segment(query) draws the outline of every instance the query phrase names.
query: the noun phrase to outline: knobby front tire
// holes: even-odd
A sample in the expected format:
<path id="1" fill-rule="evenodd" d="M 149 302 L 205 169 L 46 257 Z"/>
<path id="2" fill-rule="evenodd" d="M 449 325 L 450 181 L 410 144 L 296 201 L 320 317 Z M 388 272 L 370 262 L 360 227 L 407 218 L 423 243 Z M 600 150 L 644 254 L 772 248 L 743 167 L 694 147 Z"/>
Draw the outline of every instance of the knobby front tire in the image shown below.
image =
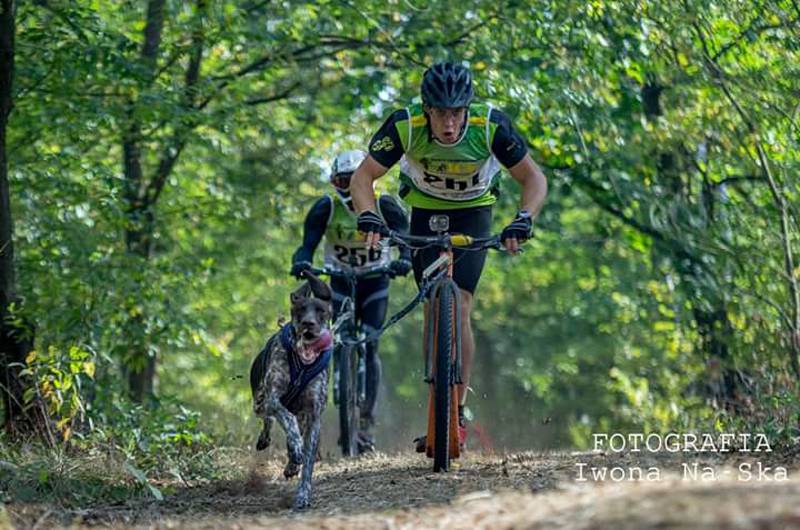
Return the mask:
<path id="1" fill-rule="evenodd" d="M 348 457 L 357 456 L 357 430 L 358 426 L 357 389 L 357 363 L 354 357 L 354 347 L 350 345 L 342 345 L 339 351 L 339 407 L 340 441 L 343 455 Z"/>
<path id="2" fill-rule="evenodd" d="M 434 472 L 449 471 L 450 456 L 449 452 L 451 424 L 451 407 L 452 377 L 453 338 L 455 314 L 455 302 L 451 286 L 445 283 L 437 290 L 434 307 L 434 314 L 437 319 L 434 329 L 436 334 L 434 393 L 435 422 L 434 431 Z"/>

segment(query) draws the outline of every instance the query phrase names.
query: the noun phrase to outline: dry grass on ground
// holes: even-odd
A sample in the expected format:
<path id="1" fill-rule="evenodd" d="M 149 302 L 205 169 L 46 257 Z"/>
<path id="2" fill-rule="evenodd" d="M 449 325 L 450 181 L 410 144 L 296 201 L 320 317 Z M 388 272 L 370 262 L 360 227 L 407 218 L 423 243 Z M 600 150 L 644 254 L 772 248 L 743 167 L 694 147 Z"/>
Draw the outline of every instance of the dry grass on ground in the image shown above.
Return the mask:
<path id="1" fill-rule="evenodd" d="M 230 463 L 238 467 L 240 479 L 182 484 L 160 502 L 144 499 L 113 505 L 87 506 L 66 514 L 38 505 L 8 505 L 10 519 L 20 528 L 45 528 L 68 524 L 120 528 L 140 527 L 245 528 L 387 528 L 613 528 L 617 529 L 674 528 L 800 528 L 800 465 L 796 456 L 761 458 L 765 465 L 783 464 L 788 470 L 789 481 L 741 481 L 737 467 L 742 459 L 710 457 L 695 461 L 715 469 L 718 480 L 695 481 L 681 479 L 682 455 L 660 454 L 643 456 L 529 452 L 503 456 L 468 455 L 450 474 L 432 474 L 427 460 L 416 454 L 379 455 L 353 460 L 337 459 L 318 463 L 313 508 L 298 515 L 289 509 L 296 481 L 286 482 L 281 475 L 283 460 L 242 453 Z M 625 469 L 657 467 L 662 473 L 659 481 L 577 481 L 578 462 L 599 468 L 617 466 Z"/>

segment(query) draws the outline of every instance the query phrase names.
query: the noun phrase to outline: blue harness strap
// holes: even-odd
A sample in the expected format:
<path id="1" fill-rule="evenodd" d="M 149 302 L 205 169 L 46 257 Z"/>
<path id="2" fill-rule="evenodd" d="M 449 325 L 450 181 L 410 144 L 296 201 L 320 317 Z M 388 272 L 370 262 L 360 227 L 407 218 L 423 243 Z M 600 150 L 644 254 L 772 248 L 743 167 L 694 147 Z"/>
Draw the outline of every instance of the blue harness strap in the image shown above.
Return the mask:
<path id="1" fill-rule="evenodd" d="M 279 338 L 288 358 L 290 371 L 290 383 L 289 387 L 280 400 L 283 405 L 292 412 L 295 412 L 296 401 L 308 384 L 328 366 L 332 357 L 333 346 L 323 350 L 314 362 L 307 365 L 302 363 L 295 350 L 295 330 L 291 323 L 284 326 L 279 333 Z"/>

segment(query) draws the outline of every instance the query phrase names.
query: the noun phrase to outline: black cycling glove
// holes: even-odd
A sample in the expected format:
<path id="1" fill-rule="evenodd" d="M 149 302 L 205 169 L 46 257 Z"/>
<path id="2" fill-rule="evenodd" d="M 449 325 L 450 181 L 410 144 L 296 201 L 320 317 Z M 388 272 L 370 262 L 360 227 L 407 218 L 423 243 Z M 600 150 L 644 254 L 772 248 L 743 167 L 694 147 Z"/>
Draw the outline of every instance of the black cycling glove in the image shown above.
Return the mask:
<path id="1" fill-rule="evenodd" d="M 410 272 L 412 268 L 412 264 L 410 260 L 404 258 L 400 258 L 393 261 L 389 264 L 389 268 L 395 276 L 406 276 Z"/>
<path id="2" fill-rule="evenodd" d="M 503 242 L 508 239 L 517 239 L 520 243 L 532 237 L 533 227 L 532 219 L 530 213 L 524 210 L 521 210 L 513 221 L 503 229 L 500 239 Z"/>
<path id="3" fill-rule="evenodd" d="M 387 235 L 389 232 L 388 228 L 382 218 L 376 213 L 370 210 L 366 210 L 358 216 L 357 224 L 358 230 L 364 233 L 378 233 L 382 235 Z"/>
<path id="4" fill-rule="evenodd" d="M 299 261 L 294 263 L 293 264 L 290 271 L 291 275 L 299 279 L 302 275 L 303 271 L 309 270 L 312 268 L 312 264 L 307 261 Z"/>

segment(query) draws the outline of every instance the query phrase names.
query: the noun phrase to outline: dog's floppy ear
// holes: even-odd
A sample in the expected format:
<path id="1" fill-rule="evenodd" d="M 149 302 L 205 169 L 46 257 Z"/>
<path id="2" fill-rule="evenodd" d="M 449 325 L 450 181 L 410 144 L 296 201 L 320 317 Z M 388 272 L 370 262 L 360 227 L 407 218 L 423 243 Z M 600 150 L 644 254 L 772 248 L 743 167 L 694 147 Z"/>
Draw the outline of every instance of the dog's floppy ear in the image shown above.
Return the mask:
<path id="1" fill-rule="evenodd" d="M 303 299 L 310 297 L 312 293 L 308 282 L 304 283 L 294 291 L 290 295 L 290 300 L 292 305 L 296 305 L 298 303 Z"/>
<path id="2" fill-rule="evenodd" d="M 330 287 L 324 282 L 308 271 L 304 271 L 303 275 L 308 281 L 308 286 L 315 297 L 326 302 L 330 302 L 332 298 L 332 293 Z"/>

